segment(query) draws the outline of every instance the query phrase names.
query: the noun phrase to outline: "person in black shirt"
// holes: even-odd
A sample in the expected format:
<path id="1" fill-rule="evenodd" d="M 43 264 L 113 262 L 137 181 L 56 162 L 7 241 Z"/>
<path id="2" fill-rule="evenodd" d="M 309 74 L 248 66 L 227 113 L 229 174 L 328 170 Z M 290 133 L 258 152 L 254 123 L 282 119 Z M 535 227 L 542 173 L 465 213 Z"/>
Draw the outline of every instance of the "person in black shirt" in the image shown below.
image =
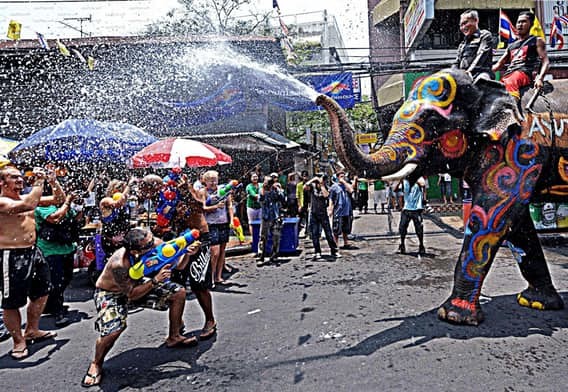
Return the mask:
<path id="1" fill-rule="evenodd" d="M 491 34 L 488 30 L 480 30 L 478 26 L 479 19 L 478 12 L 474 10 L 469 10 L 461 14 L 460 19 L 460 31 L 464 34 L 464 38 L 458 47 L 457 56 L 455 61 L 453 67 L 469 72 L 474 80 L 482 78 L 485 79 L 494 79 L 494 75 L 491 69 L 492 65 L 493 38 Z"/>
<path id="2" fill-rule="evenodd" d="M 341 257 L 338 251 L 338 246 L 333 236 L 328 212 L 329 198 L 329 192 L 326 184 L 327 176 L 322 174 L 313 178 L 305 183 L 304 189 L 310 191 L 311 195 L 310 223 L 311 233 L 311 237 L 314 248 L 314 254 L 313 259 L 317 260 L 322 257 L 321 252 L 320 238 L 322 229 L 323 229 L 332 257 L 337 258 Z"/>
<path id="3" fill-rule="evenodd" d="M 549 59 L 546 50 L 545 42 L 542 38 L 534 36 L 530 34 L 530 29 L 534 21 L 535 17 L 531 12 L 524 11 L 519 14 L 516 25 L 518 35 L 518 39 L 509 46 L 504 54 L 493 67 L 493 72 L 504 68 L 507 63 L 508 65 L 502 80 L 509 94 L 519 101 L 521 98 L 521 87 L 529 86 L 534 82 L 535 89 L 541 89 L 543 86 L 543 78 L 549 67 Z M 538 71 L 537 76 L 533 78 L 533 73 Z M 539 63 L 541 63 L 539 72 Z"/>

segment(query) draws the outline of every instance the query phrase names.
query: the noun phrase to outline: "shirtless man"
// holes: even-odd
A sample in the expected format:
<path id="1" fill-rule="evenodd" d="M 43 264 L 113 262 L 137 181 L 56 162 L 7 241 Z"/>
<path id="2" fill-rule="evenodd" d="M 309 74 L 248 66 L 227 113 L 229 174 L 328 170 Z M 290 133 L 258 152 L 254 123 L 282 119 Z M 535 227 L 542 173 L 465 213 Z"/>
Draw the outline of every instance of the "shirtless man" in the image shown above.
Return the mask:
<path id="1" fill-rule="evenodd" d="M 190 257 L 190 261 L 185 269 L 176 269 L 173 274 L 172 281 L 185 285 L 189 277 L 189 284 L 192 291 L 195 295 L 202 310 L 205 318 L 205 323 L 199 337 L 200 341 L 212 338 L 216 334 L 217 328 L 217 324 L 213 312 L 212 297 L 210 291 L 212 288 L 212 273 L 209 228 L 204 214 L 205 198 L 204 194 L 194 188 L 192 184 L 188 182 L 184 174 L 182 186 L 181 199 L 172 223 L 175 232 L 180 233 L 187 229 L 198 229 L 200 232 L 200 247 L 199 252 Z"/>
<path id="2" fill-rule="evenodd" d="M 12 359 L 21 360 L 30 355 L 26 344 L 36 341 L 55 338 L 55 332 L 39 330 L 39 320 L 46 303 L 51 286 L 49 267 L 39 249 L 35 247 L 36 233 L 34 210 L 39 203 L 47 176 L 42 169 L 34 169 L 34 180 L 31 192 L 26 195 L 20 195 L 24 185 L 23 178 L 19 170 L 14 167 L 9 166 L 0 170 L 0 246 L 0 252 L 2 260 L 0 267 L 0 274 L 2 281 L 0 285 L 1 293 L 0 297 L 2 305 L 4 323 L 13 339 Z M 25 330 L 22 335 L 20 309 L 26 305 L 28 297 L 31 301 L 27 307 L 27 321 Z M 52 172 L 47 179 L 52 187 L 56 187 L 55 176 Z"/>
<path id="3" fill-rule="evenodd" d="M 167 347 L 192 347 L 198 344 L 196 337 L 186 337 L 180 334 L 180 330 L 186 297 L 186 292 L 184 287 L 168 280 L 171 276 L 171 264 L 166 264 L 152 279 L 144 278 L 138 281 L 131 279 L 129 275 L 129 268 L 143 255 L 149 252 L 162 241 L 154 238 L 151 232 L 142 228 L 133 228 L 124 236 L 124 247 L 119 249 L 111 256 L 96 283 L 94 298 L 97 311 L 97 318 L 95 322 L 95 328 L 100 334 L 95 345 L 95 355 L 82 382 L 82 386 L 88 387 L 100 384 L 102 377 L 102 367 L 105 357 L 121 334 L 126 329 L 127 305 L 129 301 L 144 301 L 149 293 L 157 297 L 157 304 L 169 304 L 169 333 L 165 343 Z M 199 247 L 199 242 L 194 242 L 189 249 L 188 254 L 195 254 Z M 176 268 L 184 268 L 189 259 L 186 254 L 179 262 Z M 154 301 L 152 308 L 160 308 Z M 140 306 L 150 306 L 147 302 Z"/>
<path id="4" fill-rule="evenodd" d="M 210 260 L 211 255 L 210 248 L 210 238 L 208 226 L 204 214 L 205 196 L 190 183 L 184 173 L 178 186 L 181 196 L 180 202 L 176 208 L 176 213 L 171 221 L 173 232 L 180 233 L 189 228 L 200 230 L 200 245 L 199 252 L 191 256 L 188 265 L 184 268 L 178 268 L 173 272 L 172 281 L 185 285 L 189 277 L 190 288 L 194 293 L 204 314 L 205 323 L 198 339 L 203 340 L 211 338 L 216 334 L 217 324 L 214 317 L 212 299 L 210 291 L 212 287 L 212 270 Z M 164 187 L 163 181 L 159 176 L 151 174 L 143 177 L 139 184 L 139 193 L 142 199 L 157 200 Z"/>

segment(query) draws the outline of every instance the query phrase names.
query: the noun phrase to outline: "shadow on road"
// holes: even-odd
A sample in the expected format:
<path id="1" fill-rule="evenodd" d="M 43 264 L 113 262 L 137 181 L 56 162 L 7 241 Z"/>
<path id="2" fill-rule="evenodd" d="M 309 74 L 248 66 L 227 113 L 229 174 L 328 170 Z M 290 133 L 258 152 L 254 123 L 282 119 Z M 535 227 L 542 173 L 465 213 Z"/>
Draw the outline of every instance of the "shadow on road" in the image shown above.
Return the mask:
<path id="1" fill-rule="evenodd" d="M 375 322 L 402 321 L 399 325 L 380 332 L 369 337 L 352 347 L 341 350 L 335 355 L 344 356 L 369 355 L 382 348 L 395 343 L 408 341 L 404 348 L 415 346 L 440 338 L 458 339 L 462 340 L 482 337 L 489 338 L 524 337 L 535 335 L 551 336 L 556 330 L 568 327 L 568 318 L 565 310 L 559 311 L 539 311 L 521 307 L 516 304 L 516 295 L 507 295 L 488 298 L 482 306 L 485 316 L 485 320 L 479 327 L 461 326 L 448 324 L 437 319 L 437 308 L 415 316 L 400 318 L 380 319 Z M 566 303 L 568 293 L 560 293 Z"/>
<path id="2" fill-rule="evenodd" d="M 476 338 L 490 338 L 527 337 L 531 335 L 539 335 L 550 336 L 559 329 L 568 328 L 568 313 L 566 309 L 559 311 L 539 311 L 521 307 L 516 302 L 516 295 L 505 295 L 485 299 L 483 310 L 485 314 L 485 321 L 479 327 L 453 325 L 437 320 L 437 309 L 433 309 L 414 316 L 396 318 L 378 319 L 376 323 L 400 321 L 397 325 L 377 332 L 351 347 L 332 353 L 283 361 L 269 365 L 268 367 L 278 367 L 284 364 L 294 364 L 298 362 L 310 362 L 344 357 L 359 356 L 368 356 L 388 346 L 399 343 L 406 342 L 403 348 L 421 345 L 439 338 L 465 340 Z M 564 300 L 568 302 L 568 293 L 560 293 Z"/>
<path id="3" fill-rule="evenodd" d="M 118 391 L 127 388 L 145 389 L 162 380 L 183 377 L 187 380 L 191 379 L 192 375 L 204 372 L 204 366 L 197 365 L 197 360 L 202 354 L 210 349 L 216 338 L 215 337 L 207 341 L 202 341 L 196 348 L 168 348 L 164 345 L 157 347 L 141 347 L 123 352 L 105 361 L 103 378 L 100 387 L 102 391 Z"/>
<path id="4" fill-rule="evenodd" d="M 0 357 L 0 369 L 23 369 L 35 367 L 40 365 L 47 361 L 52 359 L 53 354 L 58 351 L 69 342 L 69 339 L 61 339 L 55 338 L 55 340 L 48 340 L 33 344 L 28 344 L 29 356 L 25 359 L 20 361 L 16 361 L 10 357 L 10 353 L 9 352 Z M 45 353 L 41 352 L 43 348 L 49 346 L 50 346 L 49 350 Z M 41 355 L 41 357 L 37 356 Z"/>

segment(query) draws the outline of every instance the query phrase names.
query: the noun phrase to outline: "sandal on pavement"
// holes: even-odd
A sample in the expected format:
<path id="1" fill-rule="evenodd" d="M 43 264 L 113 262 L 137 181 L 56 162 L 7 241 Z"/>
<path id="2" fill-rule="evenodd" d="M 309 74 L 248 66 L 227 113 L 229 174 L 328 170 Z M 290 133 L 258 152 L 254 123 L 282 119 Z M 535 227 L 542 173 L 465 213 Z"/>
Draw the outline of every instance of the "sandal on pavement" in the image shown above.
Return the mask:
<path id="1" fill-rule="evenodd" d="M 57 335 L 57 333 L 53 331 L 45 331 L 43 334 L 36 337 L 25 337 L 26 343 L 31 344 L 51 339 L 54 339 Z"/>
<path id="2" fill-rule="evenodd" d="M 19 350 L 13 350 L 10 352 L 10 356 L 15 360 L 21 360 L 26 358 L 29 356 L 29 352 L 27 347 L 24 348 Z"/>
<path id="3" fill-rule="evenodd" d="M 166 347 L 171 348 L 183 348 L 194 347 L 198 345 L 198 341 L 196 337 L 192 336 L 192 337 L 185 338 L 174 343 L 175 344 L 170 344 L 166 343 Z"/>
<path id="4" fill-rule="evenodd" d="M 203 328 L 201 334 L 199 335 L 199 339 L 202 340 L 207 340 L 211 338 L 216 334 L 217 328 L 217 324 L 216 321 L 213 325 L 207 328 Z"/>
<path id="5" fill-rule="evenodd" d="M 102 380 L 102 372 L 92 374 L 87 371 L 81 383 L 81 386 L 85 388 L 89 388 L 95 386 L 100 385 L 100 384 Z M 92 380 L 92 382 L 88 384 L 87 380 Z"/>

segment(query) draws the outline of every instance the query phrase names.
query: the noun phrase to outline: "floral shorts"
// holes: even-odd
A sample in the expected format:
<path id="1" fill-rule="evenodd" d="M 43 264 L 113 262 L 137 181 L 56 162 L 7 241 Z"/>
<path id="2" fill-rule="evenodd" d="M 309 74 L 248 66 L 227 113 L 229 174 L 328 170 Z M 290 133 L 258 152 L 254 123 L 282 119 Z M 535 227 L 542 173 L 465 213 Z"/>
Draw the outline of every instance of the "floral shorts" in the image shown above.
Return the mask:
<path id="1" fill-rule="evenodd" d="M 106 336 L 114 332 L 125 329 L 127 325 L 126 321 L 128 313 L 128 299 L 126 295 L 121 293 L 112 292 L 100 289 L 96 289 L 94 295 L 94 299 L 97 312 L 97 318 L 95 321 L 95 330 L 99 332 L 101 336 Z M 136 306 L 144 307 L 159 310 L 168 310 L 168 300 L 178 291 L 182 288 L 182 285 L 169 281 L 161 283 L 140 299 L 132 303 Z"/>

